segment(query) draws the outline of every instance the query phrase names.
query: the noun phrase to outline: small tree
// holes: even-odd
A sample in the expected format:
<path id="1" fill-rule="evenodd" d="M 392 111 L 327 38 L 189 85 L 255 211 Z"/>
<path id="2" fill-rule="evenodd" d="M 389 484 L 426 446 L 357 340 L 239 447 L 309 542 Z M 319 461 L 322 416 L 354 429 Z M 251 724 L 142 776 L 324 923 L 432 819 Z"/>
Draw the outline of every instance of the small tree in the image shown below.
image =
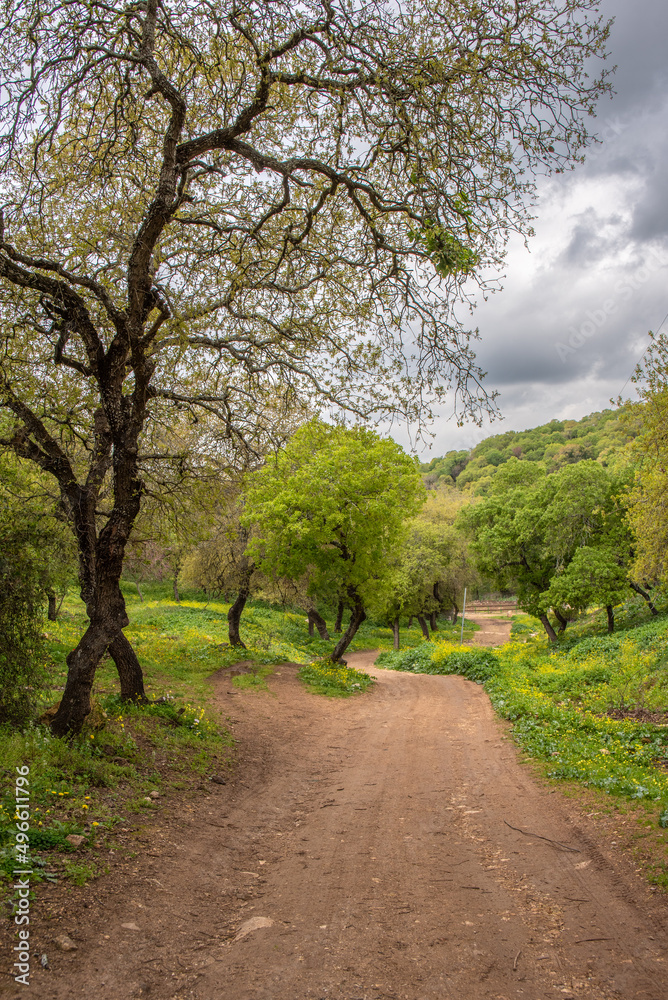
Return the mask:
<path id="1" fill-rule="evenodd" d="M 285 448 L 252 478 L 245 498 L 245 513 L 241 522 L 254 526 L 257 534 L 248 551 L 264 574 L 297 580 L 309 573 L 311 595 L 343 593 L 351 610 L 350 624 L 333 649 L 330 659 L 338 661 L 366 617 L 366 604 L 385 588 L 394 557 L 405 538 L 405 522 L 414 515 L 424 499 L 424 487 L 414 462 L 396 443 L 360 426 L 350 429 L 313 420 L 297 432 Z"/>

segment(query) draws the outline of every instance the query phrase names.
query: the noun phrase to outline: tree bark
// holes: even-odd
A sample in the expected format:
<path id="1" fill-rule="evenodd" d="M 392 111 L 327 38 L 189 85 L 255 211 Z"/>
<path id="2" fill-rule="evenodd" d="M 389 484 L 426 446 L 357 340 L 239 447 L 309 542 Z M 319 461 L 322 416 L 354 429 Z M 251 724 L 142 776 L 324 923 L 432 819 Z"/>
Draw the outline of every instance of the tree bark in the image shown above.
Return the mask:
<path id="1" fill-rule="evenodd" d="M 430 615 L 430 625 L 432 632 L 433 632 L 438 630 L 437 617 L 437 611 L 432 611 Z"/>
<path id="2" fill-rule="evenodd" d="M 551 642 L 557 642 L 557 635 L 554 630 L 548 618 L 547 614 L 542 613 L 538 616 Z"/>
<path id="3" fill-rule="evenodd" d="M 140 585 L 139 581 L 135 581 L 135 584 L 139 599 L 142 604 L 144 599 L 143 594 Z"/>
<path id="4" fill-rule="evenodd" d="M 173 579 L 173 593 L 174 599 L 176 603 L 180 603 L 180 596 L 178 588 L 178 577 L 176 574 Z"/>
<path id="5" fill-rule="evenodd" d="M 552 609 L 555 617 L 559 623 L 559 634 L 563 634 L 566 629 L 568 624 L 568 620 L 562 615 L 558 609 Z"/>
<path id="6" fill-rule="evenodd" d="M 407 627 L 409 630 L 412 626 L 414 616 L 412 614 L 409 618 Z"/>
<path id="7" fill-rule="evenodd" d="M 57 619 L 57 612 L 56 597 L 55 592 L 51 591 L 47 592 L 48 602 L 48 609 L 47 616 L 49 621 L 55 622 Z"/>
<path id="8" fill-rule="evenodd" d="M 393 635 L 393 649 L 398 651 L 400 647 L 400 642 L 399 619 L 395 618 L 392 623 Z"/>
<path id="9" fill-rule="evenodd" d="M 314 625 L 317 628 L 320 638 L 324 640 L 330 640 L 330 636 L 328 631 L 326 622 L 324 619 L 315 608 L 310 608 L 308 611 L 309 631 L 309 635 L 313 636 Z"/>
<path id="10" fill-rule="evenodd" d="M 612 605 L 607 605 L 606 607 L 607 619 L 608 633 L 614 633 L 614 611 Z"/>
<path id="11" fill-rule="evenodd" d="M 355 594 L 349 625 L 345 632 L 338 641 L 331 655 L 331 659 L 334 663 L 340 661 L 342 655 L 354 637 L 360 626 L 366 618 L 366 613 L 359 597 Z"/>
<path id="12" fill-rule="evenodd" d="M 459 612 L 458 606 L 454 601 L 453 603 L 453 625 L 456 625 Z"/>
<path id="13" fill-rule="evenodd" d="M 245 563 L 242 572 L 240 587 L 236 598 L 229 610 L 227 615 L 228 623 L 228 632 L 229 642 L 231 646 L 236 646 L 245 649 L 246 647 L 240 637 L 239 627 L 242 613 L 249 596 L 250 596 L 250 584 L 252 575 L 255 569 L 255 564 Z"/>
<path id="14" fill-rule="evenodd" d="M 314 623 L 309 613 L 308 618 L 308 634 L 310 638 L 314 637 Z"/>
<path id="15" fill-rule="evenodd" d="M 335 622 L 334 627 L 334 632 L 338 634 L 342 632 L 342 622 L 344 611 L 344 602 L 340 600 L 337 606 L 337 613 Z"/>
<path id="16" fill-rule="evenodd" d="M 142 670 L 136 654 L 129 641 L 122 631 L 120 632 L 109 646 L 108 651 L 114 662 L 119 675 L 122 701 L 130 701 L 138 703 L 147 703 L 148 699 L 145 693 Z"/>
<path id="17" fill-rule="evenodd" d="M 650 611 L 653 616 L 658 615 L 658 611 L 655 606 L 651 598 L 650 594 L 634 582 L 630 582 L 631 589 L 644 599 L 647 603 Z"/>
<path id="18" fill-rule="evenodd" d="M 426 621 L 423 615 L 417 615 L 416 617 L 422 631 L 423 637 L 427 640 L 429 640 L 430 636 Z"/>

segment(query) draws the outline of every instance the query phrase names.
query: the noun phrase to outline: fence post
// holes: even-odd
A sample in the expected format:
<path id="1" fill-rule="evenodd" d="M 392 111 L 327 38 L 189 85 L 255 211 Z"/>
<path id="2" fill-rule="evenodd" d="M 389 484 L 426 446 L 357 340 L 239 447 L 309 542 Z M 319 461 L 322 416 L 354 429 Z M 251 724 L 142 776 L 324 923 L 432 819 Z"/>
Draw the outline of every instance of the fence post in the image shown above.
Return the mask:
<path id="1" fill-rule="evenodd" d="M 461 626 L 461 631 L 460 644 L 463 644 L 463 638 L 464 624 L 466 608 L 466 601 L 467 589 L 465 586 L 464 595 L 462 615 Z"/>

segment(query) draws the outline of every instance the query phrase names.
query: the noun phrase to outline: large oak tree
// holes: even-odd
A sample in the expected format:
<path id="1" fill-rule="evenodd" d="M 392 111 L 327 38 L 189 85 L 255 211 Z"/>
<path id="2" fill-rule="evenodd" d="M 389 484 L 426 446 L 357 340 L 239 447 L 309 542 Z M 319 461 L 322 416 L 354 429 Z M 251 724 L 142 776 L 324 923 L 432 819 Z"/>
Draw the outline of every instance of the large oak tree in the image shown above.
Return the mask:
<path id="1" fill-rule="evenodd" d="M 68 658 L 69 678 L 53 727 L 57 734 L 79 729 L 89 709 L 94 670 L 107 647 L 120 668 L 124 696 L 142 697 L 141 670 L 122 631 L 128 620 L 118 584 L 127 542 L 140 507 L 147 429 L 168 405 L 204 412 L 235 442 L 243 439 L 243 421 L 262 392 L 308 395 L 361 416 L 423 418 L 448 389 L 460 418 L 493 405 L 480 385 L 468 338 L 453 311 L 458 293 L 478 274 L 493 274 L 510 231 L 528 232 L 533 173 L 568 166 L 588 142 L 585 119 L 607 83 L 587 74 L 604 47 L 608 28 L 597 16 L 598 0 L 350 2 L 346 0 L 123 0 L 111 5 L 95 0 L 7 0 L 0 29 L 0 189 L 5 218 L 0 230 L 0 322 L 4 337 L 0 397 L 15 419 L 6 443 L 53 475 L 79 545 L 81 588 L 91 625 Z"/>

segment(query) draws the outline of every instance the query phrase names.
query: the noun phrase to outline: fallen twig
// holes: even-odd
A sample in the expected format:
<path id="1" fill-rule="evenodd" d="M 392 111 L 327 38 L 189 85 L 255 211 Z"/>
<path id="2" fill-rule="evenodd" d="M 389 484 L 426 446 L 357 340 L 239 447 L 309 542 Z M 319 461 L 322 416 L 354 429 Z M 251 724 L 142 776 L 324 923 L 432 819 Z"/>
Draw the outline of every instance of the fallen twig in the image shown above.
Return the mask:
<path id="1" fill-rule="evenodd" d="M 581 853 L 580 849 L 575 849 L 550 838 L 531 832 L 520 829 L 513 826 L 504 820 L 505 825 L 511 829 L 524 835 L 541 839 L 565 851 L 575 853 Z"/>
<path id="2" fill-rule="evenodd" d="M 518 960 L 522 953 L 521 949 L 515 957 L 513 965 L 513 970 L 515 971 L 517 967 Z"/>

